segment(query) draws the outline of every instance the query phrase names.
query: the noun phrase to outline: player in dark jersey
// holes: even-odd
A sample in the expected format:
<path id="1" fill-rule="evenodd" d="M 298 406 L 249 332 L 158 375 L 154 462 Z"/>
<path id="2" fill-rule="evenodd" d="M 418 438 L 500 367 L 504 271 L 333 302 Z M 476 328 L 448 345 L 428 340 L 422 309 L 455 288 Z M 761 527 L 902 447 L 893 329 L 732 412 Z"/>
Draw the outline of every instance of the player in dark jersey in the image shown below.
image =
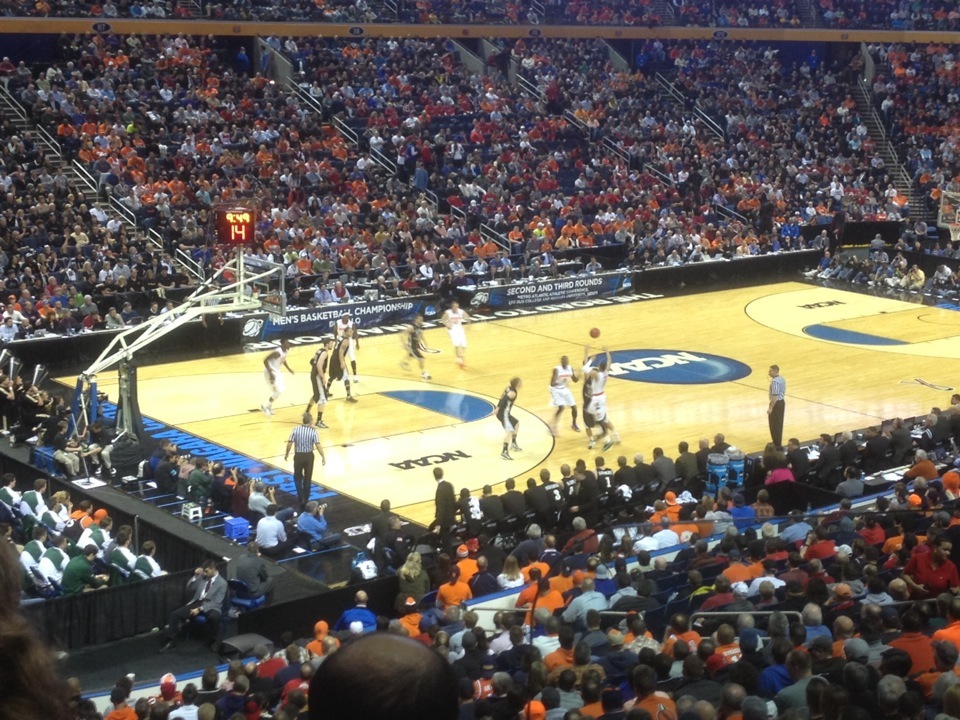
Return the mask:
<path id="1" fill-rule="evenodd" d="M 496 416 L 500 422 L 505 433 L 501 456 L 503 459 L 512 460 L 509 450 L 522 451 L 516 442 L 518 429 L 518 420 L 511 413 L 518 395 L 518 391 L 522 384 L 520 377 L 513 377 L 499 399 Z"/>
<path id="2" fill-rule="evenodd" d="M 315 404 L 317 408 L 316 426 L 323 429 L 328 427 L 323 421 L 323 414 L 327 400 L 324 383 L 331 352 L 334 346 L 334 339 L 326 339 L 311 359 L 310 370 L 310 376 L 313 392 L 305 412 L 310 414 Z"/>
<path id="3" fill-rule="evenodd" d="M 588 449 L 594 449 L 595 442 L 593 430 L 598 424 L 589 409 L 593 396 L 592 384 L 591 380 L 592 360 L 590 353 L 590 348 L 586 346 L 581 374 L 583 379 L 582 392 L 582 416 L 588 439 Z"/>
<path id="4" fill-rule="evenodd" d="M 551 473 L 549 469 L 545 468 L 540 470 L 539 476 L 541 483 L 541 487 L 547 495 L 552 513 L 551 521 L 550 525 L 555 524 L 560 511 L 564 507 L 566 500 L 562 486 L 551 478 Z"/>
<path id="5" fill-rule="evenodd" d="M 348 352 L 349 348 L 349 341 L 352 331 L 348 329 L 336 341 L 329 363 L 329 378 L 324 392 L 328 395 L 333 381 L 343 380 L 348 402 L 354 403 L 358 401 L 352 394 L 350 376 L 347 370 L 349 366 Z"/>
<path id="6" fill-rule="evenodd" d="M 425 369 L 423 330 L 423 316 L 418 314 L 415 317 L 411 325 L 407 327 L 403 335 L 403 346 L 406 352 L 406 358 L 401 362 L 401 366 L 404 370 L 409 368 L 408 359 L 412 358 L 416 359 L 420 369 L 422 378 L 428 380 L 432 378 Z"/>

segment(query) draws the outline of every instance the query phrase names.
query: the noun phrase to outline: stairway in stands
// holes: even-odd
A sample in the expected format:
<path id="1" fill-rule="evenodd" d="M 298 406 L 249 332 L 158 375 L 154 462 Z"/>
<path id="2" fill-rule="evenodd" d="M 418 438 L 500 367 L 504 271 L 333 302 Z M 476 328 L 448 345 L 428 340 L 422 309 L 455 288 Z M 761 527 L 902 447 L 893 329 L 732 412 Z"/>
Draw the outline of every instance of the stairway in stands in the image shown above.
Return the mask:
<path id="1" fill-rule="evenodd" d="M 36 145 L 42 158 L 42 162 L 37 162 L 38 166 L 46 166 L 53 170 L 63 170 L 73 188 L 82 195 L 87 204 L 104 205 L 97 196 L 96 185 L 90 186 L 72 162 L 63 157 L 59 143 L 46 129 L 37 126 L 28 115 L 25 109 L 9 90 L 0 84 L 0 117 L 12 126 L 21 138 L 30 138 Z"/>
<path id="2" fill-rule="evenodd" d="M 201 3 L 197 0 L 175 0 L 179 18 L 185 16 L 195 18 L 202 18 L 204 15 Z"/>
<path id="3" fill-rule="evenodd" d="M 853 89 L 853 96 L 856 102 L 859 115 L 863 119 L 883 161 L 887 172 L 893 180 L 897 189 L 907 194 L 910 206 L 910 217 L 915 220 L 922 220 L 930 224 L 936 223 L 936 212 L 927 207 L 923 193 L 904 166 L 903 161 L 890 139 L 883 121 L 876 108 L 872 91 L 860 77 Z"/>
<path id="4" fill-rule="evenodd" d="M 108 198 L 99 191 L 97 178 L 77 160 L 72 160 L 65 156 L 59 143 L 53 135 L 34 121 L 20 102 L 4 85 L 0 84 L 0 118 L 6 121 L 23 137 L 29 137 L 35 142 L 42 158 L 38 166 L 45 166 L 55 171 L 62 170 L 73 192 L 82 196 L 87 206 L 97 206 L 109 214 L 116 214 L 127 228 L 132 237 L 138 229 L 137 217 L 132 210 L 115 198 Z M 192 280 L 203 281 L 203 269 L 189 257 L 177 257 L 177 264 Z M 152 230 L 144 234 L 154 252 L 166 253 L 161 235 Z"/>

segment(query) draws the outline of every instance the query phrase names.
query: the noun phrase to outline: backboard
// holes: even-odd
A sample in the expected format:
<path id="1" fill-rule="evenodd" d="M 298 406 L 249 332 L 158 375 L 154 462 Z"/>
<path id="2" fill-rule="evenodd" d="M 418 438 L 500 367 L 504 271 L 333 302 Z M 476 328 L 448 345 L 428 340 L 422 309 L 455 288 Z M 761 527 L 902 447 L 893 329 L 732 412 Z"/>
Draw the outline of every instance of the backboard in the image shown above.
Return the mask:
<path id="1" fill-rule="evenodd" d="M 940 201 L 940 205 L 937 222 L 939 226 L 947 228 L 950 232 L 951 238 L 955 242 L 960 240 L 960 193 L 951 191 L 943 190 L 941 196 Z"/>
<path id="2" fill-rule="evenodd" d="M 285 266 L 254 256 L 240 254 L 238 281 L 248 279 L 248 283 L 243 289 L 245 293 L 260 300 L 261 309 L 272 315 L 285 316 L 287 309 L 287 298 L 285 286 L 285 277 L 286 271 Z"/>

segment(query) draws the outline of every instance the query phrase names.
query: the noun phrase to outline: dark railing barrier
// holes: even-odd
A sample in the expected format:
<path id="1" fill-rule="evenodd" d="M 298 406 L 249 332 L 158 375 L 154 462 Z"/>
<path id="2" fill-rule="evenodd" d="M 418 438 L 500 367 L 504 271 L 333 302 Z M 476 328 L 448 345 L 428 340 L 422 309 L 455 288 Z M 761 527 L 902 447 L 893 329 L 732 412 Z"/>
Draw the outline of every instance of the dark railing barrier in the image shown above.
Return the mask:
<path id="1" fill-rule="evenodd" d="M 840 247 L 847 246 L 868 245 L 879 234 L 886 243 L 893 245 L 899 240 L 903 224 L 899 222 L 887 221 L 865 221 L 861 222 L 850 222 L 845 224 L 839 241 Z"/>
<path id="2" fill-rule="evenodd" d="M 802 250 L 721 261 L 701 262 L 672 267 L 655 267 L 636 272 L 633 285 L 635 292 L 661 292 L 690 294 L 712 290 L 755 285 L 786 280 L 795 279 L 799 271 L 814 266 L 823 254 L 818 250 Z"/>
<path id="3" fill-rule="evenodd" d="M 790 510 L 822 507 L 839 503 L 841 496 L 836 493 L 802 482 L 783 482 L 765 486 L 761 485 L 744 489 L 744 494 L 748 504 L 754 502 L 759 489 L 765 488 L 768 492 L 770 497 L 769 501 L 778 515 L 787 515 Z"/>
<path id="4" fill-rule="evenodd" d="M 28 367 L 43 363 L 46 367 L 85 366 L 93 362 L 114 338 L 118 331 L 102 330 L 74 335 L 49 335 L 14 341 L 5 347 Z M 177 353 L 190 353 L 196 355 L 228 346 L 235 350 L 246 318 L 225 317 L 221 327 L 216 320 L 208 321 L 208 329 L 199 321 L 186 323 L 160 338 L 151 347 L 151 355 L 157 359 Z"/>
<path id="5" fill-rule="evenodd" d="M 251 612 L 242 613 L 238 620 L 238 633 L 256 633 L 269 637 L 280 637 L 284 632 L 292 631 L 295 637 L 312 637 L 314 624 L 323 617 L 333 624 L 345 610 L 355 606 L 355 595 L 358 590 L 364 590 L 368 596 L 368 606 L 374 613 L 388 617 L 396 617 L 395 602 L 399 591 L 397 577 L 393 576 L 345 586 L 302 597 L 294 601 L 271 604 Z"/>
<path id="6" fill-rule="evenodd" d="M 193 573 L 192 569 L 141 582 L 132 583 L 29 604 L 21 608 L 43 639 L 56 648 L 68 650 L 101 644 L 134 636 L 165 625 L 172 609 L 182 605 L 185 583 Z"/>

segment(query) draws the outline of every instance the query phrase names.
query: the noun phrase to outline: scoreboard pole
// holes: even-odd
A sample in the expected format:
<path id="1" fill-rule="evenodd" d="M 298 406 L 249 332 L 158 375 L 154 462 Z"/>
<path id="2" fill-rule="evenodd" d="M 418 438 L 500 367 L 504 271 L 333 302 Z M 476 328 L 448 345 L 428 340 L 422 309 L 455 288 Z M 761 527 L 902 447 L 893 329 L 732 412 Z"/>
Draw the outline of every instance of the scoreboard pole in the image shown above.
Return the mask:
<path id="1" fill-rule="evenodd" d="M 254 241 L 255 223 L 255 212 L 250 208 L 230 206 L 217 208 L 214 215 L 215 229 L 215 239 L 218 244 L 232 247 L 236 253 L 236 268 L 238 284 L 235 293 L 238 298 L 243 295 L 245 284 L 245 267 L 243 250 Z"/>

